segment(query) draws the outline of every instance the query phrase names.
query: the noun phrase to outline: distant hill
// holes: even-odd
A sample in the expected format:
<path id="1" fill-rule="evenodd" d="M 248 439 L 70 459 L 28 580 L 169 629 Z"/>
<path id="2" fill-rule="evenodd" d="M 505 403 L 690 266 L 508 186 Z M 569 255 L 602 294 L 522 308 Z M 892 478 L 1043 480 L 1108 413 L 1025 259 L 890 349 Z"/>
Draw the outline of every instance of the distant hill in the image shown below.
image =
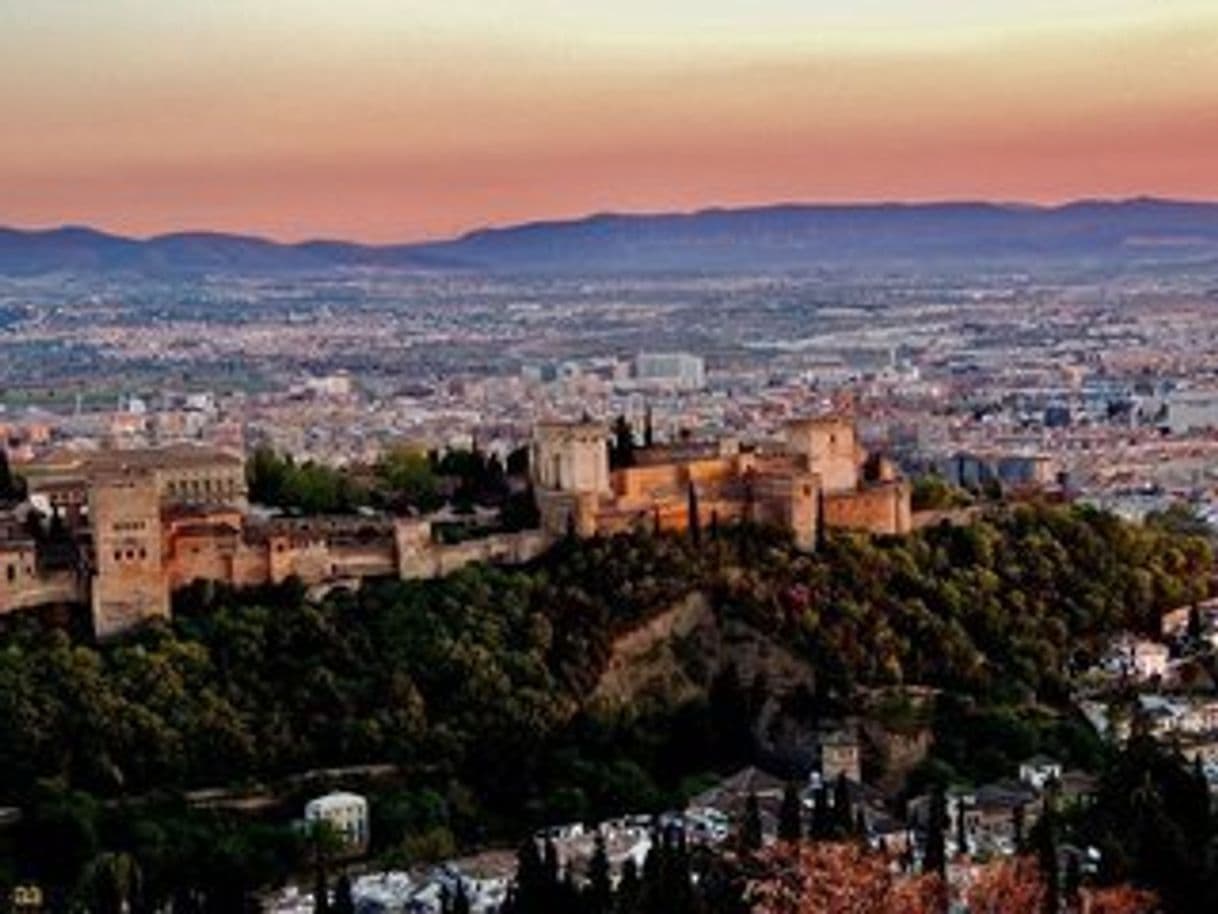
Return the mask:
<path id="1" fill-rule="evenodd" d="M 0 228 L 0 274 L 102 270 L 242 272 L 293 271 L 363 266 L 417 269 L 560 272 L 796 269 L 821 266 L 945 262 L 1115 261 L 1142 262 L 1218 256 L 1218 204 L 1140 198 L 1120 201 L 1082 201 L 1056 207 L 978 203 L 838 205 L 782 205 L 676 214 L 600 214 L 577 220 L 541 222 L 477 231 L 449 241 L 381 246 L 326 240 L 287 245 L 259 238 L 215 233 L 181 233 L 139 241 L 79 227 L 30 232 Z"/>

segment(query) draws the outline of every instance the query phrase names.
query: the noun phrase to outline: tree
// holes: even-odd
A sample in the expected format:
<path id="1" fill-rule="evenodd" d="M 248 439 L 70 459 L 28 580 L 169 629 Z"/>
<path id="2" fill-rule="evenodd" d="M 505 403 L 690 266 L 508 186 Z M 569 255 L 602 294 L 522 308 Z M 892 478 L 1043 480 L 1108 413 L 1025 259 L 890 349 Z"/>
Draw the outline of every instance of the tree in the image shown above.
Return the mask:
<path id="1" fill-rule="evenodd" d="M 1034 860 L 1026 857 L 1020 857 L 1007 860 L 1001 860 L 982 867 L 966 891 L 969 914 L 1032 914 L 1043 909 L 1047 895 L 1045 882 Z"/>
<path id="2" fill-rule="evenodd" d="M 142 892 L 142 874 L 134 857 L 127 853 L 107 852 L 98 856 L 90 866 L 86 878 L 88 893 L 92 901 L 92 910 L 98 914 L 123 914 L 138 907 Z"/>
<path id="3" fill-rule="evenodd" d="M 352 890 L 352 883 L 350 877 L 344 872 L 338 879 L 335 886 L 333 902 L 331 908 L 332 914 L 355 914 L 355 905 Z"/>
<path id="4" fill-rule="evenodd" d="M 1044 809 L 1033 830 L 1033 844 L 1039 869 L 1044 879 L 1045 889 L 1042 909 L 1045 914 L 1057 914 L 1061 909 L 1061 887 L 1057 813 L 1051 796 L 1046 796 Z"/>
<path id="5" fill-rule="evenodd" d="M 831 839 L 834 835 L 834 815 L 830 807 L 828 796 L 828 788 L 822 784 L 815 790 L 813 812 L 811 826 L 811 836 L 814 841 L 823 841 Z"/>
<path id="6" fill-rule="evenodd" d="M 0 445 L 0 504 L 13 502 L 21 500 L 25 495 L 25 487 L 22 480 L 11 472 L 6 449 Z"/>
<path id="7" fill-rule="evenodd" d="M 763 845 L 763 829 L 759 802 L 755 793 L 750 793 L 747 799 L 741 834 L 741 842 L 744 849 L 749 850 L 759 850 Z"/>
<path id="8" fill-rule="evenodd" d="M 1203 621 L 1201 611 L 1198 603 L 1194 602 L 1189 609 L 1187 624 L 1187 635 L 1191 643 L 1195 645 L 1200 643 L 1203 633 Z"/>
<path id="9" fill-rule="evenodd" d="M 1012 811 L 1012 828 L 1013 842 L 1016 853 L 1023 853 L 1025 850 L 1025 832 L 1026 812 L 1023 804 L 1017 804 Z"/>
<path id="10" fill-rule="evenodd" d="M 849 781 L 843 771 L 835 780 L 833 808 L 834 833 L 837 838 L 844 838 L 853 833 L 855 826 L 855 819 Z"/>
<path id="11" fill-rule="evenodd" d="M 649 449 L 654 446 L 654 439 L 653 418 L 652 407 L 648 405 L 645 411 L 644 440 L 644 447 Z"/>
<path id="12" fill-rule="evenodd" d="M 431 461 L 425 451 L 409 448 L 399 448 L 390 451 L 383 456 L 376 469 L 379 480 L 386 490 L 391 504 L 400 507 L 414 507 L 424 511 L 432 510 L 440 505 L 439 484 Z"/>
<path id="13" fill-rule="evenodd" d="M 965 855 L 969 854 L 969 845 L 965 803 L 961 797 L 957 802 L 956 817 L 956 846 L 958 854 Z"/>
<path id="14" fill-rule="evenodd" d="M 930 795 L 927 825 L 927 832 L 924 853 L 923 872 L 938 874 L 942 879 L 946 872 L 946 852 L 944 831 L 948 824 L 945 794 L 940 786 L 935 786 Z"/>
<path id="15" fill-rule="evenodd" d="M 557 875 L 557 866 L 556 857 L 552 865 L 543 860 L 538 848 L 538 842 L 530 836 L 522 842 L 517 852 L 517 867 L 514 897 L 514 910 L 519 914 L 545 914 L 553 896 Z M 552 847 L 552 842 L 547 843 Z"/>
<path id="16" fill-rule="evenodd" d="M 635 442 L 633 429 L 624 415 L 619 415 L 615 420 L 613 427 L 613 441 L 610 448 L 610 463 L 613 468 L 627 468 L 633 466 L 635 462 Z"/>
<path id="17" fill-rule="evenodd" d="M 612 886 L 608 854 L 603 834 L 597 833 L 594 850 L 588 866 L 588 885 L 586 895 L 587 909 L 594 914 L 602 914 L 610 909 L 612 898 Z"/>
<path id="18" fill-rule="evenodd" d="M 688 485 L 688 523 L 691 541 L 696 549 L 701 546 L 701 524 L 698 497 L 695 485 L 691 479 Z"/>
<path id="19" fill-rule="evenodd" d="M 615 914 L 632 914 L 636 911 L 641 890 L 641 884 L 638 871 L 638 867 L 633 857 L 629 857 L 623 862 L 617 889 L 614 907 Z"/>
<path id="20" fill-rule="evenodd" d="M 788 782 L 784 787 L 778 826 L 778 838 L 783 841 L 792 842 L 797 842 L 803 837 L 802 804 L 797 787 L 794 783 Z"/>
<path id="21" fill-rule="evenodd" d="M 941 910 L 942 884 L 934 875 L 912 876 L 896 872 L 886 856 L 867 852 L 856 843 L 820 843 L 795 846 L 782 844 L 762 853 L 757 862 L 758 873 L 752 879 L 748 892 L 754 914 L 922 914 L 936 914 Z"/>
<path id="22" fill-rule="evenodd" d="M 330 911 L 329 866 L 344 846 L 343 839 L 336 829 L 327 821 L 319 820 L 309 824 L 307 832 L 307 846 L 310 860 L 314 869 L 314 909 L 317 914 L 326 914 Z"/>

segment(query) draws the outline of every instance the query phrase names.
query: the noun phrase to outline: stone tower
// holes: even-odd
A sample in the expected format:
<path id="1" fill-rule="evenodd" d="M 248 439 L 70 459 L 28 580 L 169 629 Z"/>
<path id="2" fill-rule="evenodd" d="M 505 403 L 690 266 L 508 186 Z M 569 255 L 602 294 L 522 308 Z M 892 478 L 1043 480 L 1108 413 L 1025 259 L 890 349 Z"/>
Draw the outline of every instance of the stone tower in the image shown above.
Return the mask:
<path id="1" fill-rule="evenodd" d="M 606 431 L 599 423 L 586 421 L 577 423 L 552 422 L 539 424 L 536 428 L 530 454 L 531 473 L 543 530 L 552 537 L 560 537 L 571 531 L 582 537 L 595 535 L 599 500 L 611 494 Z"/>
<path id="2" fill-rule="evenodd" d="M 124 471 L 96 478 L 89 490 L 89 512 L 95 551 L 92 587 L 92 612 L 94 632 L 99 639 L 119 634 L 151 618 L 168 618 L 170 611 L 169 587 L 163 559 L 163 541 L 158 486 L 153 474 L 146 471 Z"/>
<path id="3" fill-rule="evenodd" d="M 860 478 L 859 468 L 863 456 L 857 441 L 853 421 L 842 417 L 822 417 L 795 421 L 787 425 L 787 446 L 789 453 L 804 460 L 808 471 L 819 475 L 822 489 L 827 493 L 849 492 L 857 489 Z"/>

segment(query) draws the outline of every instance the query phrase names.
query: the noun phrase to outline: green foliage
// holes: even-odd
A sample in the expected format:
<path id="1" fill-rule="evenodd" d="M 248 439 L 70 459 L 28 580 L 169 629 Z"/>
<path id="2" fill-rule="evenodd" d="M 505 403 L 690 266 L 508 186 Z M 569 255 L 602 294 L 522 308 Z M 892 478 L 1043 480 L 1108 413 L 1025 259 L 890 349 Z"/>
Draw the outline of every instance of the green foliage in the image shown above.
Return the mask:
<path id="1" fill-rule="evenodd" d="M 1184 914 L 1213 910 L 1212 902 L 1218 895 L 1218 836 L 1207 786 L 1200 774 L 1177 753 L 1141 735 L 1116 756 L 1103 775 L 1099 792 L 1093 803 L 1076 815 L 1075 831 L 1079 840 L 1096 845 L 1102 852 L 1102 878 L 1113 882 L 1129 880 L 1154 887 L 1163 897 L 1167 910 Z"/>
<path id="2" fill-rule="evenodd" d="M 972 503 L 972 499 L 967 492 L 946 482 L 943 478 L 935 474 L 928 474 L 918 478 L 913 482 L 911 496 L 911 506 L 914 511 L 935 510 L 945 510 L 967 506 Z"/>
<path id="3" fill-rule="evenodd" d="M 268 448 L 257 448 L 247 464 L 247 473 L 250 495 L 253 501 L 268 506 L 291 509 L 310 515 L 319 514 L 348 513 L 369 503 L 369 493 L 344 471 L 312 462 L 297 465 L 290 457 L 281 458 Z"/>
<path id="4" fill-rule="evenodd" d="M 1165 509 L 1148 513 L 1145 520 L 1146 525 L 1164 532 L 1181 536 L 1212 537 L 1215 531 L 1196 512 L 1190 505 L 1184 502 L 1174 502 Z"/>
<path id="5" fill-rule="evenodd" d="M 97 811 L 94 796 L 120 799 L 161 790 L 262 781 L 313 768 L 376 762 L 397 764 L 410 788 L 373 805 L 375 852 L 409 863 L 445 856 L 458 846 L 545 822 L 665 808 L 679 802 L 690 775 L 754 760 L 752 723 L 771 697 L 807 715 L 843 710 L 859 687 L 925 683 L 968 698 L 938 702 L 934 720 L 941 778 L 993 778 L 1036 750 L 1083 762 L 1097 749 L 1068 717 L 1008 710 L 1031 699 L 1061 705 L 1071 662 L 1084 658 L 1117 629 L 1155 630 L 1160 611 L 1204 597 L 1211 554 L 1207 542 L 1158 529 L 1133 527 L 1092 511 L 1021 504 L 966 528 L 938 527 L 898 540 L 833 535 L 815 556 L 799 552 L 780 532 L 727 527 L 696 545 L 684 536 L 636 535 L 561 543 L 537 564 L 511 570 L 474 566 L 437 581 L 377 583 L 312 604 L 293 585 L 237 594 L 214 588 L 185 595 L 176 619 L 99 649 L 15 620 L 0 649 L 0 798 L 26 807 L 41 834 L 23 847 L 56 847 L 56 859 L 37 859 L 51 883 L 76 889 L 91 859 L 104 852 L 132 852 L 146 892 L 163 896 L 180 883 L 238 907 L 245 892 L 296 861 L 303 851 L 278 832 L 242 829 L 179 810 L 181 821 L 140 814 L 119 833 Z M 734 667 L 708 672 L 709 693 L 680 707 L 630 708 L 610 716 L 585 705 L 612 656 L 614 641 L 696 590 L 707 595 L 715 612 L 764 633 L 810 661 L 816 683 L 802 695 L 772 695 L 763 679 L 743 683 Z M 833 820 L 821 795 L 813 829 L 850 828 Z M 54 797 L 38 785 L 57 778 Z"/>
<path id="6" fill-rule="evenodd" d="M 23 479 L 13 474 L 10 468 L 6 449 L 0 443 L 0 505 L 14 503 L 22 500 L 26 493 L 26 486 Z"/>
<path id="7" fill-rule="evenodd" d="M 414 449 L 402 448 L 389 451 L 376 466 L 376 473 L 382 488 L 382 495 L 388 504 L 396 508 L 415 507 L 423 511 L 435 510 L 444 502 L 440 493 L 439 482 L 430 458 L 425 452 Z"/>

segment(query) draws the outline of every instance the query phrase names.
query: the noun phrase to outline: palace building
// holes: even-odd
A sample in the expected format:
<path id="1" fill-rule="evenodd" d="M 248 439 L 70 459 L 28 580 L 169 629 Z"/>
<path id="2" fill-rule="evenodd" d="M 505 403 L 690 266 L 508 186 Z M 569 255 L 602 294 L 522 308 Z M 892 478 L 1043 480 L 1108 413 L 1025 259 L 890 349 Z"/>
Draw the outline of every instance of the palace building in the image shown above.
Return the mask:
<path id="1" fill-rule="evenodd" d="M 697 442 L 636 450 L 632 466 L 610 470 L 607 429 L 595 422 L 543 423 L 536 428 L 531 454 L 533 479 L 544 531 L 554 537 L 571 531 L 581 536 L 606 535 L 646 527 L 663 530 L 684 530 L 691 524 L 691 509 L 696 509 L 699 524 L 746 522 L 780 526 L 790 531 L 799 547 L 813 549 L 821 526 L 897 535 L 911 530 L 910 488 L 885 458 L 869 457 L 858 444 L 853 423 L 848 419 L 831 417 L 790 422 L 781 446 L 744 448 L 734 441 Z"/>
<path id="2" fill-rule="evenodd" d="M 263 517 L 249 509 L 243 458 L 226 452 L 196 447 L 103 451 L 49 458 L 27 469 L 31 506 L 52 517 L 51 524 L 20 522 L 16 513 L 0 516 L 0 613 L 48 605 L 89 606 L 94 633 L 104 639 L 171 613 L 172 594 L 200 579 L 242 588 L 295 579 L 312 588 L 351 584 L 370 577 L 428 578 L 443 575 L 474 561 L 520 564 L 539 556 L 558 538 L 605 536 L 638 529 L 684 530 L 691 526 L 746 522 L 779 526 L 790 531 L 798 547 L 814 549 L 822 526 L 896 535 L 911 529 L 909 487 L 885 460 L 868 457 L 858 445 L 853 424 L 842 418 L 791 422 L 781 446 L 743 447 L 732 441 L 681 444 L 636 450 L 632 466 L 610 470 L 607 427 L 591 422 L 539 424 L 533 436 L 530 473 L 541 520 L 539 530 L 490 535 L 455 544 L 438 543 L 428 518 L 357 516 L 311 518 Z"/>

